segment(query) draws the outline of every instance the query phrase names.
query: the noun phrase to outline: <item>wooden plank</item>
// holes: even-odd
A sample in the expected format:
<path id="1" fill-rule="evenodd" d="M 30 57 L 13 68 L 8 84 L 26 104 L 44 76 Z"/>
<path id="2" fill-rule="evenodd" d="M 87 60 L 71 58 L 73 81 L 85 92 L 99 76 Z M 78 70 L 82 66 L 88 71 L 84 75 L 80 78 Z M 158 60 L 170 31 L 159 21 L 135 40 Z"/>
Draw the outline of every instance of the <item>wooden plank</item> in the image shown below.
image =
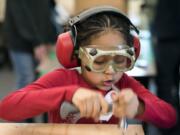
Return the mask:
<path id="1" fill-rule="evenodd" d="M 34 124 L 16 123 L 1 123 L 0 126 L 0 135 L 97 135 L 95 134 L 102 135 L 122 135 L 122 131 L 116 126 L 118 125 L 110 124 Z M 125 135 L 144 135 L 144 133 L 141 125 L 129 125 Z"/>

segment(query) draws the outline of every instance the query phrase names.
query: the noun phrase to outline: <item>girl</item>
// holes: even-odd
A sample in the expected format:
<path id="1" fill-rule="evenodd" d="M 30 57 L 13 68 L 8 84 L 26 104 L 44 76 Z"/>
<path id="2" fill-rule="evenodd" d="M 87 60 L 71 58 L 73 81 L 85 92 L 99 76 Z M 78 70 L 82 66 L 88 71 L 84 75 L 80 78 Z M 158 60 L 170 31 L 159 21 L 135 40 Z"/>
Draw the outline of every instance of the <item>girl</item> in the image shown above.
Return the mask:
<path id="1" fill-rule="evenodd" d="M 131 34 L 131 29 L 137 30 L 127 17 L 122 14 L 116 8 L 105 6 L 100 7 L 96 7 L 85 11 L 81 14 L 70 20 L 71 35 L 73 35 L 75 47 L 74 50 L 74 55 L 79 59 L 79 63 L 81 67 L 81 74 L 76 70 L 58 69 L 43 76 L 33 83 L 23 88 L 12 93 L 3 99 L 0 104 L 0 117 L 10 121 L 18 121 L 38 115 L 47 111 L 49 115 L 49 122 L 56 123 L 71 123 L 71 121 L 62 119 L 59 113 L 59 109 L 64 101 L 71 103 L 79 109 L 80 113 L 80 118 L 76 123 L 117 123 L 122 117 L 135 118 L 155 124 L 157 126 L 167 128 L 171 127 L 175 124 L 176 118 L 176 114 L 173 108 L 168 104 L 151 93 L 138 82 L 124 72 L 129 70 L 133 67 L 136 57 L 134 50 L 133 37 Z M 119 90 L 111 94 L 113 116 L 107 121 L 99 121 L 100 115 L 108 113 L 108 104 L 104 97 L 110 91 L 114 91 L 117 87 Z M 58 51 L 63 53 L 63 49 Z"/>

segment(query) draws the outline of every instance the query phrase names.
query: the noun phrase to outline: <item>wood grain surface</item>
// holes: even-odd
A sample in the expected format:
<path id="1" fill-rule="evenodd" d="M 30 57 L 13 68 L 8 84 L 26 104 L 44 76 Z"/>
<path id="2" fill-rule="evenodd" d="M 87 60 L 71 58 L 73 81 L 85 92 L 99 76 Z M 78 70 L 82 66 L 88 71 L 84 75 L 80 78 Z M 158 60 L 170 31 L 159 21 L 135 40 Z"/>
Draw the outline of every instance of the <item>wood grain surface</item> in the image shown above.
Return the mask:
<path id="1" fill-rule="evenodd" d="M 110 124 L 106 125 L 108 124 L 35 124 L 17 123 L 0 123 L 0 135 L 123 135 L 121 130 L 117 127 L 117 125 Z M 127 130 L 124 135 L 144 135 L 144 133 L 141 125 L 129 125 Z"/>

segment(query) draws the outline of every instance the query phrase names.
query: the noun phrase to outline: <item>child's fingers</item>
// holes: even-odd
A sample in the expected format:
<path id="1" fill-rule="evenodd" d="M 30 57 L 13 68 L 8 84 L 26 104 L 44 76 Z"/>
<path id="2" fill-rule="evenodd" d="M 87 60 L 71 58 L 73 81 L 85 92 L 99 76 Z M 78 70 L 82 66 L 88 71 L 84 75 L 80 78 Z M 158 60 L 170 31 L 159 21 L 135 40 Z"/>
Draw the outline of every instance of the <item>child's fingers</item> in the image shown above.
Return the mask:
<path id="1" fill-rule="evenodd" d="M 88 117 L 92 117 L 92 115 L 94 108 L 94 100 L 91 101 L 91 103 L 89 99 L 87 99 L 86 104 L 86 106 L 85 111 L 86 109 L 85 113 L 86 111 L 86 116 L 84 117 L 90 118 Z"/>
<path id="2" fill-rule="evenodd" d="M 88 98 L 79 102 L 78 103 L 78 107 L 80 111 L 80 116 L 82 117 L 91 118 L 89 117 L 96 119 L 94 118 L 99 118 L 101 112 L 101 108 L 104 108 L 105 106 L 106 105 L 102 105 L 102 101 L 101 100 L 103 99 L 99 98 L 99 97 L 98 93 L 96 96 L 92 96 L 91 98 Z"/>
<path id="3" fill-rule="evenodd" d="M 127 104 L 126 103 L 123 95 L 121 95 L 120 94 L 119 98 L 118 102 L 119 100 L 118 104 L 120 107 L 119 108 L 121 111 L 121 116 L 125 116 L 126 112 L 126 106 Z"/>
<path id="4" fill-rule="evenodd" d="M 120 118 L 125 116 L 124 110 L 123 107 L 119 107 L 115 106 L 113 108 L 113 112 L 114 116 L 119 117 Z"/>
<path id="5" fill-rule="evenodd" d="M 84 117 L 86 113 L 85 112 L 86 104 L 82 102 L 78 102 L 77 106 L 79 109 L 81 118 L 82 117 Z"/>
<path id="6" fill-rule="evenodd" d="M 100 94 L 99 93 L 99 98 L 101 110 L 101 114 L 106 114 L 107 113 L 109 108 L 108 109 L 109 106 L 107 102 L 105 101 L 104 97 Z"/>
<path id="7" fill-rule="evenodd" d="M 101 108 L 99 100 L 97 98 L 95 99 L 94 100 L 94 104 L 93 109 L 92 116 L 95 120 L 96 121 L 100 120 L 99 119 L 100 114 L 101 110 Z"/>
<path id="8" fill-rule="evenodd" d="M 118 93 L 114 92 L 112 94 L 111 92 L 111 97 L 113 101 L 113 102 L 117 102 L 118 100 Z"/>
<path id="9" fill-rule="evenodd" d="M 119 93 L 118 94 L 112 95 L 113 103 L 113 114 L 117 117 L 121 117 L 125 116 L 125 112 L 126 108 L 125 110 L 126 106 L 126 103 L 124 99 L 124 95 L 123 95 Z"/>
<path id="10" fill-rule="evenodd" d="M 92 97 L 91 99 L 87 100 L 86 107 L 86 117 L 89 118 L 90 117 L 95 118 L 99 116 L 100 114 L 101 109 L 100 102 L 98 98 L 98 96 L 94 96 L 96 97 Z"/>

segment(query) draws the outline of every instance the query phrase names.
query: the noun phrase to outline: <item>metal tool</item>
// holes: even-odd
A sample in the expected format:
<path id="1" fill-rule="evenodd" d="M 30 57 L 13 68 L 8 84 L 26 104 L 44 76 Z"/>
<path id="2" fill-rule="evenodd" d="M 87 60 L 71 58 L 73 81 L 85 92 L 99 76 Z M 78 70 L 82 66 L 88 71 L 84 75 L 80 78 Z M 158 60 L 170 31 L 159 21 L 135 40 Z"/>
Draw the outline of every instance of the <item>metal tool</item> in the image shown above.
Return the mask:
<path id="1" fill-rule="evenodd" d="M 66 119 L 67 118 L 69 114 L 79 114 L 80 115 L 79 109 L 70 103 L 66 101 L 64 102 L 63 102 L 60 108 L 60 115 L 62 119 Z"/>
<path id="2" fill-rule="evenodd" d="M 69 115 L 73 114 L 76 115 L 75 119 L 72 119 L 74 120 L 70 122 L 75 123 L 80 119 L 80 114 L 79 109 L 70 103 L 65 101 L 66 102 L 63 102 L 60 108 L 60 115 L 62 119 L 67 119 Z M 127 117 L 123 117 L 119 122 L 118 125 L 118 129 L 119 127 L 122 131 L 123 135 L 124 135 L 127 129 L 128 125 L 126 118 Z M 109 107 L 108 111 L 112 111 L 112 105 L 109 105 Z"/>
<path id="3" fill-rule="evenodd" d="M 128 124 L 126 118 L 127 117 L 122 117 L 122 118 L 119 122 L 118 126 L 121 126 L 119 127 L 122 131 L 122 134 L 125 135 L 126 129 L 127 131 Z"/>
<path id="4" fill-rule="evenodd" d="M 122 134 L 125 135 L 125 133 L 128 127 L 128 125 L 126 117 L 122 117 L 121 120 L 120 120 L 118 125 L 121 130 L 122 130 Z M 112 85 L 112 89 L 116 91 L 117 92 L 121 91 L 114 85 Z"/>

